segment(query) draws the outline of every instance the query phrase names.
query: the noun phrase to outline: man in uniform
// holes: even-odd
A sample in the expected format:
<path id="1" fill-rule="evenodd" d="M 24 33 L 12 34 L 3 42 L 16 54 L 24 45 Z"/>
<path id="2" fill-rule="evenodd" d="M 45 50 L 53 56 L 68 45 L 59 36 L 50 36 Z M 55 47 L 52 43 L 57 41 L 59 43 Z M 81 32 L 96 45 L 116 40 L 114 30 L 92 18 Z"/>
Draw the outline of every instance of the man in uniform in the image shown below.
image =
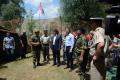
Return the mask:
<path id="1" fill-rule="evenodd" d="M 86 68 L 88 55 L 87 48 L 87 41 L 85 37 L 85 30 L 81 28 L 81 30 L 80 28 L 77 32 L 78 36 L 75 46 L 75 52 L 77 56 L 77 60 L 79 67 L 80 77 L 84 79 Z"/>
<path id="2" fill-rule="evenodd" d="M 91 79 L 89 80 L 105 80 L 106 74 L 105 64 L 105 60 L 104 51 L 103 52 L 104 48 L 104 40 L 105 36 L 104 29 L 100 27 L 102 27 L 102 18 L 90 18 L 91 22 L 90 20 L 91 24 L 91 27 L 94 32 L 94 36 L 92 36 L 96 39 L 94 39 L 95 41 L 94 45 L 95 43 L 95 52 L 93 54 L 93 58 L 92 59 L 90 71 Z"/>
<path id="3" fill-rule="evenodd" d="M 36 68 L 36 63 L 37 61 L 37 66 L 40 66 L 40 52 L 41 44 L 40 40 L 39 31 L 38 30 L 34 30 L 34 35 L 31 36 L 31 38 L 30 42 L 32 46 L 33 56 L 33 68 Z"/>

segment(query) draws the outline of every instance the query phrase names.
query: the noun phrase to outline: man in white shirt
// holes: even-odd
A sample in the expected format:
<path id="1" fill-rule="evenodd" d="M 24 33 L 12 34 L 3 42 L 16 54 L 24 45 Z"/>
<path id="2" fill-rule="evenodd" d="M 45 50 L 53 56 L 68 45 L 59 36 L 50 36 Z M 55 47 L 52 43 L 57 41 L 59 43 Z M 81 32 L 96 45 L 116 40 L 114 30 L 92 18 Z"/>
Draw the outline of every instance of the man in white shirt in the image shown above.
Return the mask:
<path id="1" fill-rule="evenodd" d="M 14 54 L 15 45 L 14 38 L 10 36 L 10 35 L 9 31 L 6 35 L 6 36 L 3 41 L 3 50 L 7 53 L 8 57 L 9 60 L 13 59 L 12 55 Z"/>
<path id="2" fill-rule="evenodd" d="M 73 51 L 74 43 L 75 39 L 74 41 L 74 36 L 70 31 L 68 28 L 66 31 L 67 36 L 66 34 L 65 43 L 65 50 L 67 58 L 67 67 L 65 68 L 70 68 L 70 71 L 74 70 L 73 69 Z"/>
<path id="3" fill-rule="evenodd" d="M 48 36 L 48 31 L 46 30 L 44 30 L 44 34 L 41 38 L 42 48 L 43 46 L 43 52 L 44 60 L 45 62 L 47 57 L 47 61 L 49 64 L 49 58 L 50 60 L 49 55 L 49 48 L 50 40 L 50 36 Z"/>
<path id="4" fill-rule="evenodd" d="M 59 67 L 60 65 L 60 53 L 62 42 L 62 38 L 60 34 L 59 36 L 59 31 L 55 29 L 53 32 L 53 35 L 51 39 L 51 47 L 53 54 L 53 66 L 56 65 Z"/>
<path id="5" fill-rule="evenodd" d="M 94 36 L 93 36 L 95 39 L 95 52 L 93 54 L 92 63 L 91 61 L 90 75 L 91 75 L 90 80 L 105 80 L 106 75 L 105 62 L 104 49 L 104 45 L 105 41 L 104 43 L 105 38 L 104 34 L 105 36 L 104 29 L 99 27 L 102 27 L 102 18 L 91 18 L 91 27 L 94 32 Z"/>

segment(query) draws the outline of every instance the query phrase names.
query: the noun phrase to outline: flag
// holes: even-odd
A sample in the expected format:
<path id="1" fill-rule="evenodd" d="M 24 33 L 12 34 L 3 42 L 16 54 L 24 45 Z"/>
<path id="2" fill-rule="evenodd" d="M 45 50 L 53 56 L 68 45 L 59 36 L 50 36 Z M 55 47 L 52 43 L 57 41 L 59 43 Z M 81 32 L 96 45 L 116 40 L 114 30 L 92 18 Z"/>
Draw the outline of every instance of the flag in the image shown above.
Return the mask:
<path id="1" fill-rule="evenodd" d="M 43 9 L 41 1 L 40 4 L 40 11 L 43 15 L 44 14 L 44 10 Z"/>

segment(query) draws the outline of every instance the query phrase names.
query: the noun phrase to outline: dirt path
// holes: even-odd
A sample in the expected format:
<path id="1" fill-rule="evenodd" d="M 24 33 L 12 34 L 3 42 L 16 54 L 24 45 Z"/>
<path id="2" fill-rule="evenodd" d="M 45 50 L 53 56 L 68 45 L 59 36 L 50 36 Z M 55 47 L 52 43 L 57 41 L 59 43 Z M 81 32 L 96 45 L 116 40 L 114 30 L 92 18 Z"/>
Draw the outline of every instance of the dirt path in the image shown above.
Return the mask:
<path id="1" fill-rule="evenodd" d="M 53 66 L 52 67 L 52 62 L 51 60 L 50 64 L 47 64 L 43 66 L 40 66 L 35 69 L 32 68 L 32 57 L 27 58 L 22 60 L 19 60 L 5 64 L 5 65 L 0 66 L 0 80 L 79 80 L 79 77 L 77 73 L 75 71 L 77 70 L 75 70 L 71 72 L 68 71 L 70 70 L 64 69 L 65 67 L 65 65 L 59 66 L 61 67 Z M 30 56 L 31 56 L 31 54 L 27 55 Z"/>

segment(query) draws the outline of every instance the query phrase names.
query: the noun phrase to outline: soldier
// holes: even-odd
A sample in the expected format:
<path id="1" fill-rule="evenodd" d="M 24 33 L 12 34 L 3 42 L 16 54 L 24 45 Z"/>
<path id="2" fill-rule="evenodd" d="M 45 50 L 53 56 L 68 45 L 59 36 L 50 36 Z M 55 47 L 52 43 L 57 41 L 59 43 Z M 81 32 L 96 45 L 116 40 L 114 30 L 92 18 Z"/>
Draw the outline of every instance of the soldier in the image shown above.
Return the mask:
<path id="1" fill-rule="evenodd" d="M 40 40 L 39 31 L 38 30 L 34 30 L 34 35 L 31 36 L 31 38 L 30 42 L 32 46 L 33 56 L 33 68 L 36 68 L 36 63 L 37 61 L 37 66 L 40 66 L 40 54 L 41 44 Z"/>
<path id="2" fill-rule="evenodd" d="M 75 52 L 77 56 L 77 60 L 79 67 L 80 77 L 84 79 L 86 69 L 87 61 L 88 54 L 87 49 L 87 41 L 85 37 L 85 30 L 83 29 L 81 29 L 77 31 L 78 36 L 75 46 Z"/>
<path id="3" fill-rule="evenodd" d="M 102 18 L 90 18 L 91 22 L 90 20 L 91 24 L 91 26 L 90 26 L 94 32 L 94 37 L 93 35 L 95 42 L 94 41 L 95 48 L 95 52 L 93 54 L 91 65 L 90 72 L 90 76 L 91 74 L 90 80 L 105 80 L 106 74 L 105 64 L 105 60 L 104 51 L 103 52 L 104 48 L 104 42 L 105 36 L 104 29 L 102 27 Z"/>

